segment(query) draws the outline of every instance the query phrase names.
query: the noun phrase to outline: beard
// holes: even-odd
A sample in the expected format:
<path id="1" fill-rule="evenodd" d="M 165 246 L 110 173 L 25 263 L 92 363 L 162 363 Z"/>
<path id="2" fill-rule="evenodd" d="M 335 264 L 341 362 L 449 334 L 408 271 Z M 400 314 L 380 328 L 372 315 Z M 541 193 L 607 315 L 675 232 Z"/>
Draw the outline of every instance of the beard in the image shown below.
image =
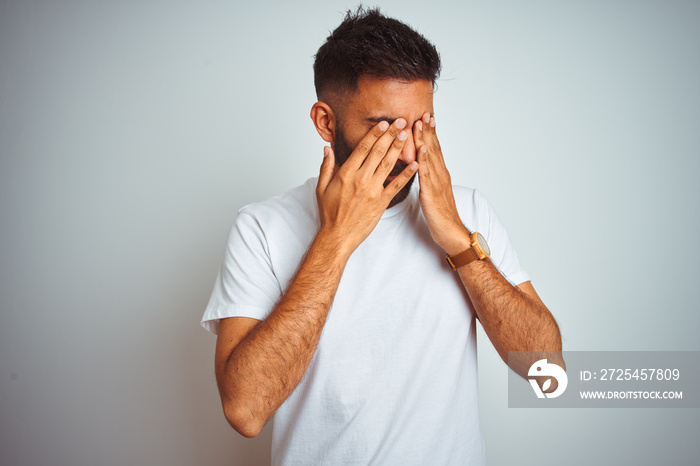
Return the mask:
<path id="1" fill-rule="evenodd" d="M 351 147 L 344 135 L 339 123 L 336 128 L 335 139 L 333 148 L 335 159 L 336 166 L 342 166 L 353 152 L 354 147 Z M 387 208 L 390 208 L 405 200 L 410 192 L 411 187 L 416 176 L 412 176 L 405 186 L 396 194 L 390 202 Z M 400 160 L 397 160 L 392 170 L 388 176 L 399 176 L 408 165 Z M 384 181 L 384 187 L 388 186 L 390 182 L 388 179 Z"/>

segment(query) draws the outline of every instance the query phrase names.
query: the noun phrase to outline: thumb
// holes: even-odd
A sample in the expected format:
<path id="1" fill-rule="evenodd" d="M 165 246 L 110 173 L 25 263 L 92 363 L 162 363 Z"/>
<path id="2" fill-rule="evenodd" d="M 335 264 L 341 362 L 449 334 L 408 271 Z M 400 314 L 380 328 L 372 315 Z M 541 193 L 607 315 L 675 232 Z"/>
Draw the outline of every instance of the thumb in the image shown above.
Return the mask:
<path id="1" fill-rule="evenodd" d="M 320 195 L 325 191 L 333 176 L 335 163 L 333 151 L 330 147 L 326 146 L 324 149 L 324 156 L 323 161 L 320 168 L 320 172 L 317 187 L 317 191 Z"/>

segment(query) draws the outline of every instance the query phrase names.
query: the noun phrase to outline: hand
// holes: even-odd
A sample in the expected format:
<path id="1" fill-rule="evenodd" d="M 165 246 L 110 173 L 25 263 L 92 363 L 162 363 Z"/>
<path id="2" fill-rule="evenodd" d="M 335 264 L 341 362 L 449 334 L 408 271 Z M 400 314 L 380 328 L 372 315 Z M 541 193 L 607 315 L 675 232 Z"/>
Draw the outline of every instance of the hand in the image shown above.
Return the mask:
<path id="1" fill-rule="evenodd" d="M 417 149 L 417 159 L 419 163 L 420 197 L 420 202 L 433 239 L 441 248 L 451 255 L 457 254 L 467 249 L 470 245 L 469 232 L 463 224 L 459 216 L 453 194 L 450 174 L 446 167 L 440 145 L 435 131 L 436 119 L 426 112 L 421 119 L 416 121 L 413 126 L 413 135 Z"/>
<path id="2" fill-rule="evenodd" d="M 418 168 L 418 163 L 414 162 L 385 187 L 383 185 L 398 159 L 408 134 L 404 129 L 406 121 L 400 117 L 390 125 L 385 121 L 378 123 L 363 137 L 345 163 L 339 167 L 335 167 L 335 159 L 332 149 L 328 147 L 324 148 L 324 156 L 316 191 L 321 223 L 321 231 L 331 234 L 341 247 L 341 251 L 349 256 L 373 230 L 392 199 L 408 182 Z"/>

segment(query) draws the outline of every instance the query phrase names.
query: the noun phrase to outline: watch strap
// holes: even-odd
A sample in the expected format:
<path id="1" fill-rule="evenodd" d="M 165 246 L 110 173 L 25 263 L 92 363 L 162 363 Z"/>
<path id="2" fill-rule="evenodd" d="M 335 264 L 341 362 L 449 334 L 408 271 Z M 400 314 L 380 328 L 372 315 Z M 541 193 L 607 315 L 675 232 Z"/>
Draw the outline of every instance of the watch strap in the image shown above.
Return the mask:
<path id="1" fill-rule="evenodd" d="M 481 242 L 485 245 L 485 241 L 478 232 L 473 232 L 470 237 L 471 243 L 469 248 L 462 252 L 457 254 L 454 256 L 446 255 L 446 259 L 449 265 L 455 270 L 476 260 L 480 260 L 489 257 L 488 247 L 486 244 L 486 251 L 483 250 Z"/>
<path id="2" fill-rule="evenodd" d="M 476 260 L 480 259 L 475 247 L 470 247 L 462 252 L 454 256 L 446 255 L 446 259 L 449 265 L 455 270 Z"/>

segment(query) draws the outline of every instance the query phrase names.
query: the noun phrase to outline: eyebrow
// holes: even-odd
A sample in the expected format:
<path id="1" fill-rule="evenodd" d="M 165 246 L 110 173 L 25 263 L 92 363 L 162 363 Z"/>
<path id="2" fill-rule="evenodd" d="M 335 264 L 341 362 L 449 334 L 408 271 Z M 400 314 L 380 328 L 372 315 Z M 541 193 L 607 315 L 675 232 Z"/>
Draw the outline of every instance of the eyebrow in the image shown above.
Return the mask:
<path id="1" fill-rule="evenodd" d="M 391 116 L 386 115 L 388 116 L 369 117 L 365 119 L 365 120 L 369 122 L 378 123 L 382 121 L 386 121 L 390 124 L 391 124 L 397 119 L 401 117 Z M 435 114 L 431 112 L 430 116 L 435 116 Z"/>
<path id="2" fill-rule="evenodd" d="M 382 121 L 386 121 L 390 124 L 391 124 L 399 117 L 387 116 L 380 116 L 378 117 L 372 117 L 366 118 L 366 122 L 367 121 L 375 123 L 378 123 Z"/>

